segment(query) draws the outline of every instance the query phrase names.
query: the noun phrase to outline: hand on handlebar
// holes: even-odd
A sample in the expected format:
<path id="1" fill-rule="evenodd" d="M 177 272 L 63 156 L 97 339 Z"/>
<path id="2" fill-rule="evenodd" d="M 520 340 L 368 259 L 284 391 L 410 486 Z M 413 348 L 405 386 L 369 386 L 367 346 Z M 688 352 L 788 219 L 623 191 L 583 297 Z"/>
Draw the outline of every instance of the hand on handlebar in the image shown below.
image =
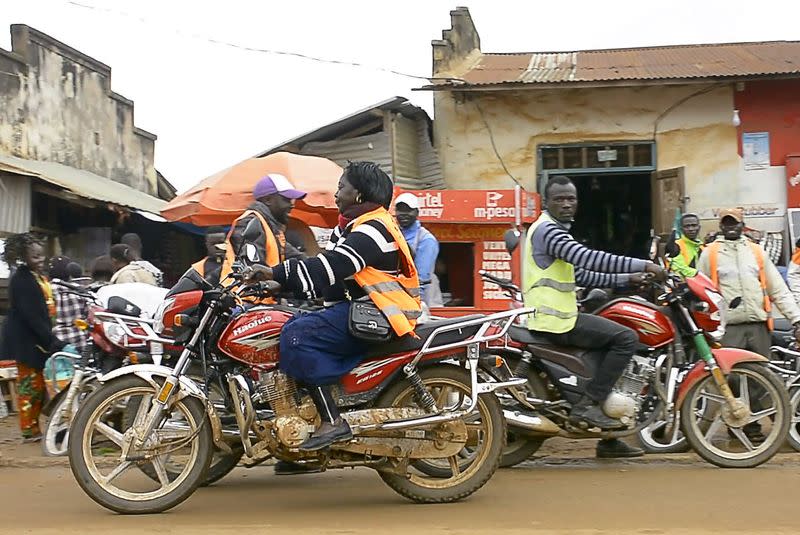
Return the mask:
<path id="1" fill-rule="evenodd" d="M 261 281 L 271 281 L 273 278 L 273 272 L 271 268 L 260 265 L 248 266 L 242 273 L 244 281 L 250 283 Z"/>
<path id="2" fill-rule="evenodd" d="M 800 322 L 797 323 L 793 325 L 794 329 L 793 332 L 795 339 L 799 344 L 800 342 Z"/>
<path id="3" fill-rule="evenodd" d="M 645 266 L 645 273 L 650 274 L 658 281 L 663 282 L 666 280 L 668 273 L 664 268 L 652 262 L 648 262 Z"/>
<path id="4" fill-rule="evenodd" d="M 637 273 L 630 274 L 629 283 L 633 286 L 643 287 L 648 286 L 655 277 L 652 273 L 644 272 L 639 272 Z"/>

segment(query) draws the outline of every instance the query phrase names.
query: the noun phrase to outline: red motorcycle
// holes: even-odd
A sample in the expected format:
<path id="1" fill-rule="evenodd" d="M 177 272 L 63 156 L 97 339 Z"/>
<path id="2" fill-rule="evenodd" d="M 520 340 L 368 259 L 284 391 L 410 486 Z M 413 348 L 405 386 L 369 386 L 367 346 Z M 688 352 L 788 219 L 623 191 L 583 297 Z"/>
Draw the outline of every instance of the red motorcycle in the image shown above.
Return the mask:
<path id="1" fill-rule="evenodd" d="M 479 373 L 481 354 L 489 342 L 503 338 L 517 316 L 533 312 L 529 309 L 431 322 L 417 327 L 415 335 L 372 347 L 365 361 L 343 378 L 334 394 L 356 438 L 310 454 L 297 449 L 320 422 L 314 403 L 304 389 L 278 369 L 280 329 L 298 310 L 280 305 L 256 306 L 241 312 L 244 297 L 269 295 L 273 288 L 267 283 L 245 285 L 240 274 L 230 285 L 213 287 L 191 269 L 168 294 L 155 319 L 155 330 L 186 346 L 174 368 L 151 365 L 128 366 L 102 377 L 103 386 L 83 405 L 76 416 L 70 440 L 69 456 L 72 471 L 82 489 L 100 505 L 119 513 L 150 513 L 164 511 L 184 501 L 202 483 L 215 447 L 232 454 L 235 447 L 243 449 L 246 463 L 252 465 L 272 457 L 300 463 L 319 470 L 364 466 L 375 469 L 387 486 L 415 502 L 438 503 L 460 500 L 482 487 L 497 469 L 506 432 L 503 416 L 495 390 L 523 384 L 526 380 L 488 381 Z M 199 385 L 185 376 L 185 370 L 193 358 L 206 367 L 206 385 Z M 205 390 L 214 382 L 224 391 L 225 415 L 209 401 Z M 120 429 L 107 424 L 104 415 L 122 406 L 131 414 Z M 225 419 L 235 419 L 238 441 L 232 442 Z"/>
<path id="2" fill-rule="evenodd" d="M 658 293 L 653 304 L 637 296 L 617 298 L 601 306 L 594 313 L 634 329 L 639 336 L 640 346 L 604 404 L 604 411 L 628 426 L 621 430 L 607 430 L 571 425 L 568 417 L 571 406 L 580 399 L 602 356 L 598 351 L 556 346 L 522 326 L 512 326 L 502 344 L 489 351 L 504 357 L 507 366 L 502 374 L 489 370 L 492 375 L 499 377 L 524 377 L 529 380 L 525 388 L 509 388 L 500 393 L 509 429 L 509 442 L 501 464 L 508 466 L 521 462 L 535 452 L 549 436 L 562 436 L 572 438 L 614 438 L 634 435 L 658 422 L 670 429 L 680 429 L 688 442 L 702 458 L 720 467 L 754 467 L 766 462 L 778 451 L 786 436 L 792 417 L 791 404 L 782 380 L 767 367 L 768 359 L 749 351 L 720 347 L 718 342 L 724 333 L 727 305 L 709 278 L 699 274 L 684 281 L 673 276 L 662 284 L 651 279 L 650 284 Z M 517 295 L 519 291 L 511 282 L 483 274 L 484 278 Z M 758 426 L 760 440 L 755 441 L 749 431 Z"/>
<path id="3" fill-rule="evenodd" d="M 152 329 L 153 320 L 142 316 L 141 308 L 123 297 L 114 294 L 115 286 L 97 286 L 87 287 L 56 279 L 52 283 L 61 287 L 61 291 L 74 294 L 89 301 L 89 311 L 87 320 L 77 320 L 76 326 L 88 332 L 88 342 L 80 355 L 58 352 L 52 358 L 68 361 L 73 371 L 72 380 L 47 402 L 42 410 L 43 438 L 41 445 L 46 456 L 66 456 L 70 428 L 76 411 L 89 394 L 97 388 L 99 376 L 128 364 L 151 363 L 160 364 L 164 358 L 177 355 L 181 349 L 171 345 L 171 340 L 159 336 Z"/>

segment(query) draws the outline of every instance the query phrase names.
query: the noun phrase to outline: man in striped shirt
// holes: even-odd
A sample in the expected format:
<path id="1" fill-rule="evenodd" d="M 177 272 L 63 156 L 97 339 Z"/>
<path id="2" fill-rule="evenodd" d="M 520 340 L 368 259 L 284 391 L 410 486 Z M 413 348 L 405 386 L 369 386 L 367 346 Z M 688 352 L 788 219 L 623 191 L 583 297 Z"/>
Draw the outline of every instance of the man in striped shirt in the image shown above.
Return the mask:
<path id="1" fill-rule="evenodd" d="M 546 210 L 532 226 L 529 233 L 531 255 L 525 259 L 523 275 L 526 306 L 537 307 L 537 314 L 529 320 L 529 328 L 536 331 L 556 344 L 591 349 L 605 349 L 606 353 L 589 383 L 582 399 L 571 408 L 570 419 L 575 424 L 583 422 L 604 429 L 614 429 L 624 427 L 620 421 L 604 414 L 602 405 L 633 355 L 638 341 L 637 333 L 629 328 L 596 315 L 578 313 L 575 286 L 596 287 L 615 287 L 640 284 L 653 275 L 664 278 L 664 269 L 652 262 L 590 249 L 577 242 L 569 233 L 578 205 L 576 187 L 568 177 L 556 176 L 549 181 L 545 189 Z M 597 453 L 599 457 L 629 457 L 644 454 L 641 450 L 630 447 L 617 439 L 598 443 Z"/>

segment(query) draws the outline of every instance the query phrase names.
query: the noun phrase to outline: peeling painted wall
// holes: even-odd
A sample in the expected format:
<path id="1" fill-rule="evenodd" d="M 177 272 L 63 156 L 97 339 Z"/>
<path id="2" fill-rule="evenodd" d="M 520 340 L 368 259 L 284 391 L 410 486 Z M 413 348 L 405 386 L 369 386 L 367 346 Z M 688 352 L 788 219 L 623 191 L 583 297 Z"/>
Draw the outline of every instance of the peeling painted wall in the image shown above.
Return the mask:
<path id="1" fill-rule="evenodd" d="M 135 127 L 133 102 L 110 90 L 111 71 L 108 66 L 42 33 L 23 25 L 12 25 L 12 52 L 0 50 L 0 152 L 27 159 L 57 162 L 106 177 L 152 195 L 157 193 L 156 172 L 154 166 L 154 152 L 156 136 Z"/>
<path id="2" fill-rule="evenodd" d="M 506 188 L 513 185 L 494 152 L 489 134 L 491 130 L 496 148 L 509 171 L 528 189 L 535 191 L 537 175 L 537 147 L 541 145 L 599 141 L 654 140 L 654 125 L 657 118 L 667 109 L 696 92 L 709 89 L 704 93 L 690 98 L 676 107 L 659 121 L 655 137 L 658 170 L 684 166 L 689 210 L 699 212 L 709 219 L 705 226 L 713 226 L 713 208 L 746 204 L 773 203 L 783 206 L 783 214 L 760 221 L 758 227 L 767 230 L 782 230 L 786 203 L 785 190 L 772 183 L 776 179 L 771 176 L 760 177 L 758 185 L 744 175 L 742 162 L 737 150 L 737 129 L 732 125 L 733 90 L 730 85 L 711 87 L 697 84 L 634 87 L 540 89 L 465 93 L 437 92 L 434 96 L 435 120 L 435 137 L 447 187 L 460 189 L 481 188 Z"/>

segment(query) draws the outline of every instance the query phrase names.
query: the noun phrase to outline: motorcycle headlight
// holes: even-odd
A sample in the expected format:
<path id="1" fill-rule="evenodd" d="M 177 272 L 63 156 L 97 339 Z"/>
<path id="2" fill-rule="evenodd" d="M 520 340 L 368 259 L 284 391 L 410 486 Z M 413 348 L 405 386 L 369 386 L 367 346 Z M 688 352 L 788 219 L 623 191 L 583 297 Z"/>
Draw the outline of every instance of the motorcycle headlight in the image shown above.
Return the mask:
<path id="1" fill-rule="evenodd" d="M 712 320 L 719 321 L 719 325 L 717 329 L 709 334 L 715 341 L 720 341 L 725 334 L 726 328 L 728 305 L 722 294 L 714 290 L 707 289 L 706 292 L 707 299 L 716 306 L 717 310 L 710 315 Z"/>
<path id="2" fill-rule="evenodd" d="M 154 315 L 154 321 L 153 328 L 155 332 L 159 334 L 163 333 L 164 329 L 164 325 L 163 321 L 166 310 L 175 302 L 175 298 L 168 298 L 160 304 L 156 311 Z"/>

